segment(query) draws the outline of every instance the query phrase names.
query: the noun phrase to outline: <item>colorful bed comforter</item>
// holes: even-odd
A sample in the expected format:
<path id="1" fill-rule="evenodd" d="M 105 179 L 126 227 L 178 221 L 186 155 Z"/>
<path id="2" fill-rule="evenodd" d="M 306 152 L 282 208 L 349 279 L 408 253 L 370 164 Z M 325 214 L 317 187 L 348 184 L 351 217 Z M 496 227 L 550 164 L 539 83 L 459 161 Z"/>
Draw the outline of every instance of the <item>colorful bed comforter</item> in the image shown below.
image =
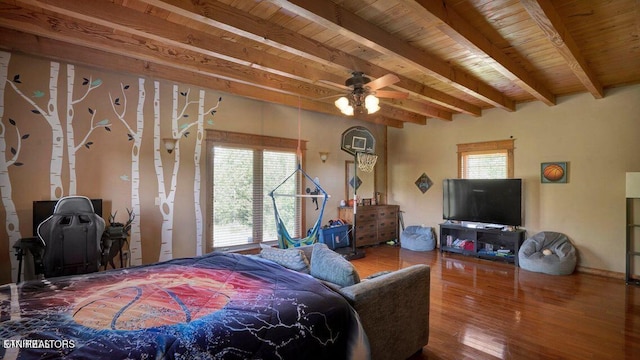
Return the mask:
<path id="1" fill-rule="evenodd" d="M 0 286 L 0 358 L 13 359 L 57 358 L 94 359 L 334 359 L 364 358 L 368 352 L 365 336 L 354 311 L 343 298 L 312 277 L 288 270 L 265 260 L 234 254 L 212 253 L 201 257 L 178 259 L 156 264 L 90 274 Z"/>

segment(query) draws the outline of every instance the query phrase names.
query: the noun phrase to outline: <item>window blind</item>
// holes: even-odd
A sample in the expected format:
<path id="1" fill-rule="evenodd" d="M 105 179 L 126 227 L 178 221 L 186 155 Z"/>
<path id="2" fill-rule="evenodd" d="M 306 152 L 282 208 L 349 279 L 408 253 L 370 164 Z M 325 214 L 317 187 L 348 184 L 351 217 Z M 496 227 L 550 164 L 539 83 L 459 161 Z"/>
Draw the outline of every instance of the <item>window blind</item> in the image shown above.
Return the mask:
<path id="1" fill-rule="evenodd" d="M 502 152 L 486 153 L 477 153 L 463 154 L 462 169 L 463 178 L 474 179 L 486 179 L 507 178 L 507 163 L 508 159 L 506 151 Z"/>
<path id="2" fill-rule="evenodd" d="M 214 146 L 212 150 L 213 162 L 213 205 L 211 221 L 213 226 L 211 243 L 215 249 L 220 249 L 278 240 L 272 199 L 266 195 L 297 169 L 297 159 L 294 151 L 275 151 L 250 147 L 232 146 Z M 291 236 L 300 236 L 301 208 L 301 199 L 289 195 L 276 198 L 279 213 Z M 278 190 L 279 194 L 293 195 L 299 192 L 300 177 L 296 175 L 282 185 Z"/>
<path id="3" fill-rule="evenodd" d="M 513 178 L 514 174 L 514 145 L 515 139 L 509 139 L 505 140 L 501 140 L 471 143 L 458 144 L 458 174 L 459 178 L 480 179 L 503 178 Z"/>

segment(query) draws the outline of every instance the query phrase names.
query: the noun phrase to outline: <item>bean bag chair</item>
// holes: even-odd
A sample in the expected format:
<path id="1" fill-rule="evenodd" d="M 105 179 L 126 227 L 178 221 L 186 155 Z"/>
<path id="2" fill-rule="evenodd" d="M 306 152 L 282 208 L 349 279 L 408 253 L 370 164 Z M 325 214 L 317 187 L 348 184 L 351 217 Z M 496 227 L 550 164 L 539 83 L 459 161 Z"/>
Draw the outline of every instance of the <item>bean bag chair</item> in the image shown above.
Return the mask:
<path id="1" fill-rule="evenodd" d="M 577 261 L 576 249 L 571 243 L 565 234 L 554 232 L 540 232 L 524 241 L 518 252 L 519 266 L 523 269 L 534 272 L 544 273 L 554 275 L 568 275 L 574 272 Z"/>
<path id="2" fill-rule="evenodd" d="M 435 249 L 436 243 L 435 233 L 432 227 L 413 226 L 409 226 L 401 233 L 400 240 L 401 247 L 413 251 L 430 251 Z"/>

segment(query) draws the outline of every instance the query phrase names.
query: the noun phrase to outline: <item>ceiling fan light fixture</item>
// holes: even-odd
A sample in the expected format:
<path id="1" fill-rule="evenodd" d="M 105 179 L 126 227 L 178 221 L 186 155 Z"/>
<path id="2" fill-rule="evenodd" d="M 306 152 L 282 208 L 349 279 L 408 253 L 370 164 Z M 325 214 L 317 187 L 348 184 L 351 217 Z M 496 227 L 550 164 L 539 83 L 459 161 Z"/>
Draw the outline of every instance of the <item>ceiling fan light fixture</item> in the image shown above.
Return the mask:
<path id="1" fill-rule="evenodd" d="M 380 110 L 379 101 L 379 99 L 375 96 L 371 94 L 370 94 L 365 97 L 364 104 L 368 114 L 372 114 Z"/>
<path id="2" fill-rule="evenodd" d="M 354 114 L 354 108 L 352 106 L 348 106 L 345 110 L 344 108 L 343 114 L 347 115 L 348 116 L 353 116 Z"/>
<path id="3" fill-rule="evenodd" d="M 349 106 L 349 100 L 345 97 L 344 96 L 339 98 L 334 102 L 336 107 L 341 110 Z"/>
<path id="4" fill-rule="evenodd" d="M 334 102 L 335 106 L 345 115 L 349 116 L 353 116 L 354 112 L 354 109 L 349 99 L 345 97 L 341 97 Z"/>

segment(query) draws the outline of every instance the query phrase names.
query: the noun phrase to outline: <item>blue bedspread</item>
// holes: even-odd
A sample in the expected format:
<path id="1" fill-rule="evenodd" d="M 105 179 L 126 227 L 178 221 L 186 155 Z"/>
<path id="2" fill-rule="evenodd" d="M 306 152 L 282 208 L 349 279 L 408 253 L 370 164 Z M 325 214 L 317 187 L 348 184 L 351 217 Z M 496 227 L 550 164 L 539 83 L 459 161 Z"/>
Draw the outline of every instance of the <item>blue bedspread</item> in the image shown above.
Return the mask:
<path id="1" fill-rule="evenodd" d="M 268 261 L 235 254 L 213 253 L 201 257 L 178 259 L 156 264 L 83 275 L 0 286 L 0 358 L 13 359 L 57 358 L 90 359 L 335 359 L 365 358 L 368 351 L 364 334 L 354 311 L 343 298 L 310 276 L 290 271 Z"/>

